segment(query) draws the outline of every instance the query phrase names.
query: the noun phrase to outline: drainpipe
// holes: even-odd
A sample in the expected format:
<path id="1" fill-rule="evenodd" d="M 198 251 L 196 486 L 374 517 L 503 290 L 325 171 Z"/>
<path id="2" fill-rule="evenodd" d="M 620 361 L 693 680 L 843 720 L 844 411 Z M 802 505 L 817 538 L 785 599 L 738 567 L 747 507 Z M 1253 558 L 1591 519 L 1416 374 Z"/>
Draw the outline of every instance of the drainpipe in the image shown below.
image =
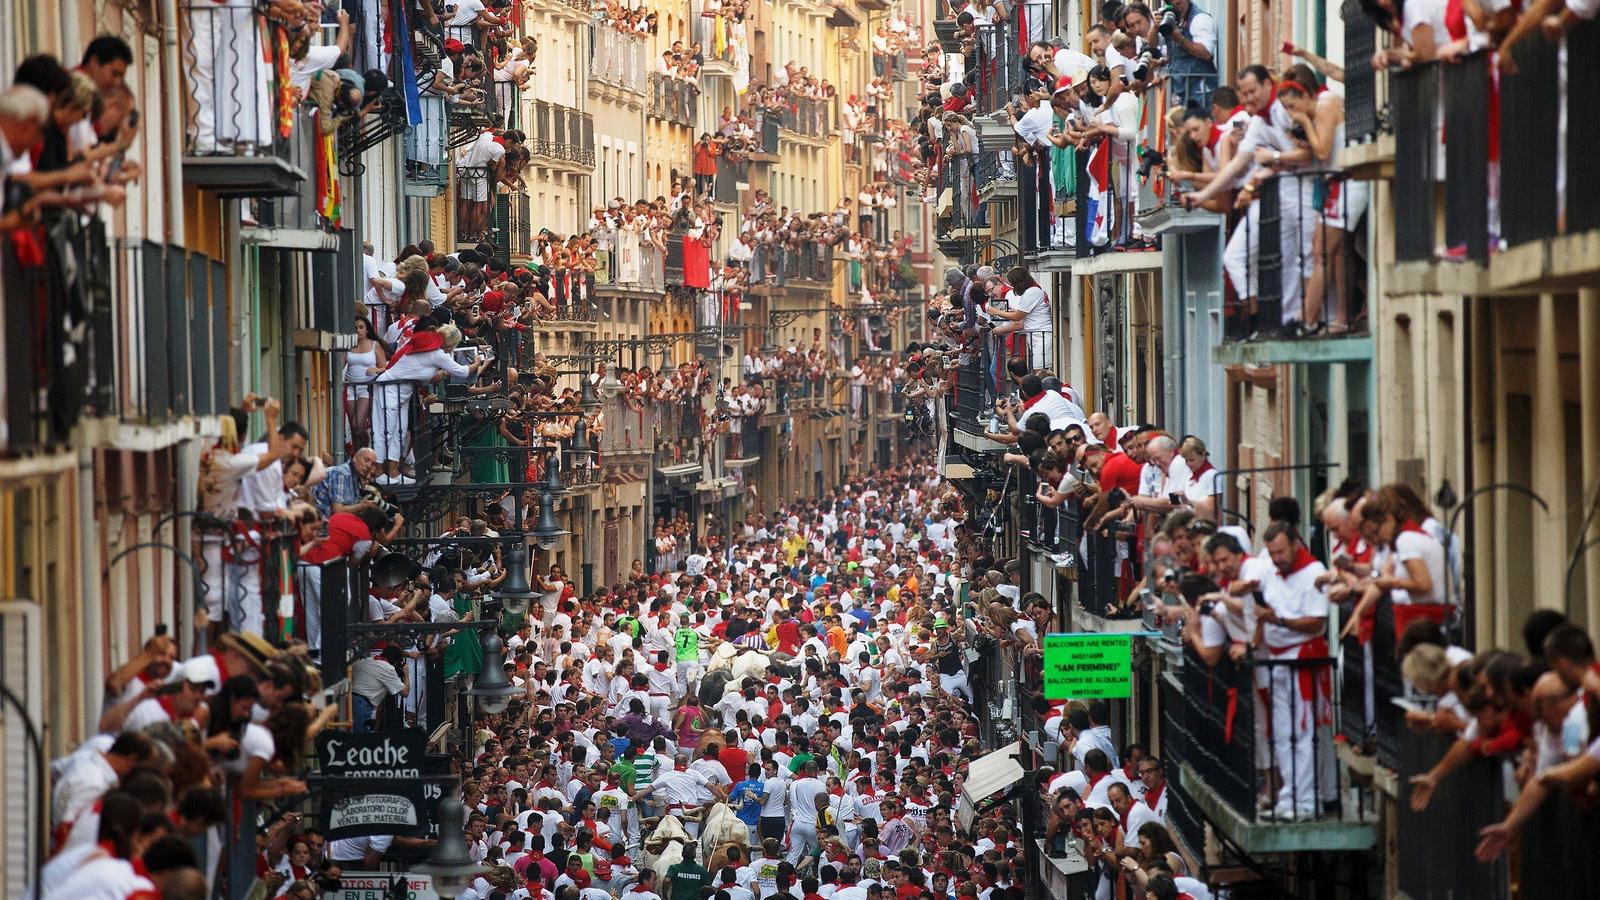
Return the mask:
<path id="1" fill-rule="evenodd" d="M 181 55 L 178 43 L 179 15 L 177 0 L 161 0 L 162 26 L 162 43 L 163 101 L 165 129 L 165 147 L 166 229 L 165 238 L 168 243 L 182 243 L 184 232 L 183 180 L 182 165 L 186 126 L 185 101 L 180 85 Z"/>

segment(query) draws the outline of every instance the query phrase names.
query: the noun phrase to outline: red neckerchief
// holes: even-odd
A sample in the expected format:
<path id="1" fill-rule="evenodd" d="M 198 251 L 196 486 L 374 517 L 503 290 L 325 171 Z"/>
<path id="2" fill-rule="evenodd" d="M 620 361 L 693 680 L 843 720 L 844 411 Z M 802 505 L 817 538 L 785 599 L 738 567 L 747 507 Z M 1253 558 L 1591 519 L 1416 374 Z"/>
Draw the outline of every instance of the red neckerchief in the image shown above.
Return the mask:
<path id="1" fill-rule="evenodd" d="M 1197 478 L 1214 469 L 1208 458 L 1197 468 L 1192 471 L 1192 477 Z"/>
<path id="2" fill-rule="evenodd" d="M 1273 104 L 1277 101 L 1278 93 L 1278 83 L 1274 81 L 1270 90 L 1267 105 L 1265 103 L 1264 112 L 1259 115 L 1264 118 L 1270 117 L 1270 111 Z"/>
<path id="3" fill-rule="evenodd" d="M 1025 400 L 1023 404 L 1024 410 L 1029 409 L 1038 402 L 1047 396 L 1048 392 L 1046 391 L 1042 391 L 1030 399 Z"/>
<path id="4" fill-rule="evenodd" d="M 1162 784 L 1161 786 L 1155 789 L 1146 791 L 1145 802 L 1152 810 L 1156 810 L 1159 800 L 1165 789 L 1166 785 Z"/>
<path id="5" fill-rule="evenodd" d="M 1413 520 L 1408 519 L 1400 522 L 1400 532 L 1411 532 L 1426 535 L 1426 532 Z"/>
<path id="6" fill-rule="evenodd" d="M 158 704 L 168 714 L 170 719 L 175 722 L 179 720 L 180 716 L 176 712 L 172 704 L 172 698 L 169 696 L 161 696 L 156 698 Z"/>
<path id="7" fill-rule="evenodd" d="M 226 681 L 231 677 L 231 673 L 223 658 L 221 651 L 213 649 L 210 653 L 216 664 L 218 669 L 219 684 Z"/>
<path id="8" fill-rule="evenodd" d="M 1246 111 L 1245 106 L 1241 103 L 1230 110 L 1225 120 L 1230 120 L 1239 113 Z"/>
<path id="9" fill-rule="evenodd" d="M 1099 781 L 1106 777 L 1108 773 L 1100 773 L 1100 774 L 1090 779 L 1089 779 L 1084 796 L 1086 797 L 1092 792 Z"/>
<path id="10" fill-rule="evenodd" d="M 1283 576 L 1286 577 L 1302 570 L 1317 561 L 1307 548 L 1302 544 L 1298 549 L 1297 555 L 1289 571 Z"/>
<path id="11" fill-rule="evenodd" d="M 1225 132 L 1220 126 L 1213 124 L 1210 135 L 1206 145 L 1208 149 L 1214 148 L 1221 140 Z"/>
<path id="12" fill-rule="evenodd" d="M 413 351 L 421 353 L 441 349 L 443 345 L 443 338 L 437 332 L 431 331 L 413 332 L 413 333 L 387 362 L 385 366 L 386 371 L 393 368 L 396 362 Z"/>

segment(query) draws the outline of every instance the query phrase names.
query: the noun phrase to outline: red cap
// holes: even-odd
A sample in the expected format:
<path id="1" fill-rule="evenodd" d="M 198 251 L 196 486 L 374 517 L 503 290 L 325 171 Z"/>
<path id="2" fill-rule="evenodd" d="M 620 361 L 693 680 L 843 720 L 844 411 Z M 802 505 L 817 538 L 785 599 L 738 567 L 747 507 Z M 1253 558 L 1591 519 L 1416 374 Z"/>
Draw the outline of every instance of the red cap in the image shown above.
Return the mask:
<path id="1" fill-rule="evenodd" d="M 463 42 L 455 38 L 446 39 L 443 45 L 444 51 L 448 53 L 456 53 L 463 52 L 465 48 Z"/>

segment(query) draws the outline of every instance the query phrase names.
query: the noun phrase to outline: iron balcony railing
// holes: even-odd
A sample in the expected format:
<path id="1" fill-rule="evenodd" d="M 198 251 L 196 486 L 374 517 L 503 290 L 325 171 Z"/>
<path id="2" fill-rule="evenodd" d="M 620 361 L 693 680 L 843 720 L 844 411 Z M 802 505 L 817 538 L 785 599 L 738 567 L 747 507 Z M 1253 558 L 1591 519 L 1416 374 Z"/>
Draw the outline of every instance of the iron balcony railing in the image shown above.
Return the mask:
<path id="1" fill-rule="evenodd" d="M 1559 161 L 1585 159 L 1600 139 L 1594 115 L 1600 105 L 1591 86 L 1600 74 L 1600 23 L 1586 22 L 1571 29 L 1563 48 L 1533 35 L 1509 51 L 1515 71 L 1500 71 L 1497 93 L 1487 52 L 1474 54 L 1455 62 L 1423 64 L 1389 73 L 1390 102 L 1395 133 L 1395 256 L 1403 262 L 1432 259 L 1483 261 L 1499 249 L 1600 227 L 1600 179 L 1586 166 L 1561 165 Z M 1443 195 L 1443 241 L 1439 243 L 1437 196 Z M 1498 181 L 1491 176 L 1491 160 L 1499 163 Z"/>
<path id="2" fill-rule="evenodd" d="M 219 5 L 208 2 L 185 2 L 182 7 L 181 35 L 185 84 L 187 91 L 185 157 L 258 155 L 273 148 L 279 134 L 278 112 L 286 97 L 274 85 L 274 57 L 280 50 L 276 41 L 263 44 L 263 34 L 281 32 L 282 25 L 268 21 L 264 5 Z"/>
<path id="3" fill-rule="evenodd" d="M 1377 99 L 1377 76 L 1369 63 L 1378 46 L 1376 26 L 1357 0 L 1344 0 L 1341 9 L 1344 25 L 1344 73 L 1345 137 L 1347 143 L 1359 143 L 1370 140 L 1378 134 L 1379 114 Z"/>
<path id="4" fill-rule="evenodd" d="M 678 125 L 691 128 L 695 125 L 699 92 L 698 86 L 694 83 L 652 71 L 649 78 L 651 101 L 648 111 L 651 116 Z"/>
<path id="5" fill-rule="evenodd" d="M 978 78 L 975 93 L 975 113 L 981 115 L 1001 110 L 1018 98 L 1023 88 L 1024 72 L 1023 64 L 1024 60 L 1019 51 L 1014 24 L 1008 20 L 999 20 L 991 24 L 978 26 L 976 64 Z"/>
<path id="6" fill-rule="evenodd" d="M 766 243 L 755 248 L 750 265 L 751 285 L 780 286 L 793 283 L 828 284 L 833 280 L 834 247 L 807 243 L 792 247 Z"/>
<path id="7" fill-rule="evenodd" d="M 648 75 L 648 55 L 645 37 L 638 35 L 624 35 L 608 25 L 591 28 L 590 77 L 602 84 L 644 95 L 649 88 Z"/>
<path id="8" fill-rule="evenodd" d="M 1334 704 L 1330 677 L 1334 660 L 1328 657 L 1274 658 L 1260 655 L 1238 662 L 1226 657 L 1209 667 L 1192 647 L 1187 647 L 1180 676 L 1185 700 L 1185 712 L 1163 743 L 1216 796 L 1245 821 L 1271 821 L 1266 813 L 1275 809 L 1308 820 L 1332 814 L 1339 801 L 1331 726 Z M 1175 783 L 1182 793 L 1193 795 L 1184 778 Z M 1262 771 L 1281 772 L 1282 778 L 1263 779 Z"/>
<path id="9" fill-rule="evenodd" d="M 717 171 L 714 177 L 712 194 L 715 201 L 727 204 L 735 204 L 739 201 L 740 184 L 747 184 L 749 164 L 747 160 L 730 160 L 725 157 L 717 160 Z"/>
<path id="10" fill-rule="evenodd" d="M 664 291 L 666 287 L 665 252 L 638 233 L 620 229 L 600 229 L 595 233 L 599 246 L 597 257 L 599 267 L 595 272 L 597 286 L 602 289 L 610 287 L 652 291 Z"/>
<path id="11" fill-rule="evenodd" d="M 474 244 L 482 240 L 491 240 L 496 236 L 498 215 L 503 212 L 498 203 L 498 184 L 490 167 L 456 165 L 455 170 L 455 230 L 457 243 L 464 246 Z"/>
<path id="12" fill-rule="evenodd" d="M 779 121 L 783 128 L 795 133 L 813 137 L 825 137 L 833 133 L 834 125 L 834 106 L 833 101 L 793 96 L 789 100 L 789 105 L 779 110 Z"/>
<path id="13" fill-rule="evenodd" d="M 563 105 L 537 100 L 532 105 L 531 116 L 526 130 L 530 152 L 535 156 L 592 167 L 595 161 L 595 145 L 592 115 Z"/>
<path id="14" fill-rule="evenodd" d="M 1367 186 L 1337 170 L 1299 170 L 1280 173 L 1260 181 L 1255 198 L 1232 233 L 1223 259 L 1228 289 L 1225 302 L 1225 341 L 1251 340 L 1263 337 L 1364 333 L 1367 329 L 1367 272 L 1364 258 Z"/>

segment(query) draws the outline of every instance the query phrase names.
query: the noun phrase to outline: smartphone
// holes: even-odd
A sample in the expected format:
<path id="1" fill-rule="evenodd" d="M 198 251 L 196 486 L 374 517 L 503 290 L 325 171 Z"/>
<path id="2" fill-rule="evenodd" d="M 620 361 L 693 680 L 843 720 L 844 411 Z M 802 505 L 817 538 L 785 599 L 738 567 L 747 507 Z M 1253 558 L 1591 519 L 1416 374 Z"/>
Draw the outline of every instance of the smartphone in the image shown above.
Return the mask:
<path id="1" fill-rule="evenodd" d="M 1263 593 L 1259 590 L 1251 592 L 1256 605 L 1265 608 L 1270 608 L 1270 604 L 1265 600 Z"/>
<path id="2" fill-rule="evenodd" d="M 1175 506 L 1179 506 L 1183 505 L 1183 499 L 1181 493 L 1173 492 L 1167 495 L 1167 499 L 1169 503 Z"/>

